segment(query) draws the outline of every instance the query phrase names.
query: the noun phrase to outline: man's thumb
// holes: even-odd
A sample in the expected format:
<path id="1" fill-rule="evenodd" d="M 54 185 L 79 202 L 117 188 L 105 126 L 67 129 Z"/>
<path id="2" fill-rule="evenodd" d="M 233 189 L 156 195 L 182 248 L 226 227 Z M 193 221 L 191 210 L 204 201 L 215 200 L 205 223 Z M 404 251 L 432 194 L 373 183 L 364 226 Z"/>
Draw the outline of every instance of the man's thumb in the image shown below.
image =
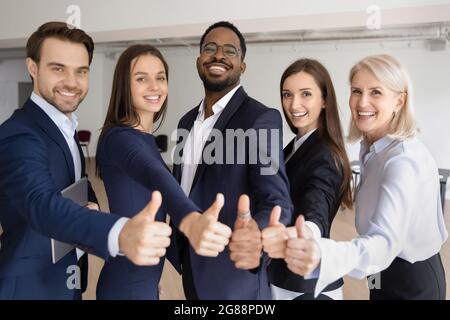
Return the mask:
<path id="1" fill-rule="evenodd" d="M 151 199 L 149 203 L 148 203 L 144 209 L 139 212 L 138 216 L 144 218 L 148 220 L 154 221 L 157 213 L 161 205 L 162 201 L 162 196 L 160 192 L 158 191 L 153 191 Z"/>
<path id="2" fill-rule="evenodd" d="M 295 225 L 297 233 L 297 237 L 300 238 L 307 238 L 307 233 L 305 229 L 306 225 L 305 224 L 305 220 L 303 215 L 299 215 L 296 221 Z"/>
<path id="3" fill-rule="evenodd" d="M 235 229 L 246 228 L 251 219 L 250 206 L 250 200 L 248 196 L 244 194 L 240 196 L 238 203 L 237 218 L 235 224 Z"/>
<path id="4" fill-rule="evenodd" d="M 279 221 L 281 214 L 281 207 L 277 205 L 278 206 L 274 206 L 271 212 L 269 224 L 269 228 L 270 227 L 276 226 L 281 223 Z"/>
<path id="5" fill-rule="evenodd" d="M 216 195 L 216 199 L 213 203 L 204 214 L 207 214 L 213 216 L 217 221 L 221 210 L 224 205 L 224 195 L 220 193 L 219 193 Z"/>

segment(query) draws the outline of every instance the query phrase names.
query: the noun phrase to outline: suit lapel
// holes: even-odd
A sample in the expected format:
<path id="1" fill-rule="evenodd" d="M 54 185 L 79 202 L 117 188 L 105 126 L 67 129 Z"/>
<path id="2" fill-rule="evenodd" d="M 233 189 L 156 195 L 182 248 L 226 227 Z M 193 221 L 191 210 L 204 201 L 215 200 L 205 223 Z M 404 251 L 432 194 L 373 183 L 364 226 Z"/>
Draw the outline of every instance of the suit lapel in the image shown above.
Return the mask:
<path id="1" fill-rule="evenodd" d="M 248 96 L 241 86 L 235 93 L 226 106 L 223 110 L 217 121 L 214 126 L 214 129 L 222 132 L 223 133 L 232 117 L 243 103 Z M 215 144 L 218 142 L 216 141 L 210 141 L 210 136 L 206 142 L 203 148 L 202 152 L 202 156 L 201 163 L 198 164 L 195 174 L 191 189 L 192 190 L 204 171 L 207 166 L 203 161 L 204 157 L 204 149 L 212 143 Z M 214 149 L 214 144 L 210 148 Z"/>
<path id="2" fill-rule="evenodd" d="M 288 144 L 283 150 L 284 158 L 285 159 L 291 154 L 295 143 L 295 138 L 291 140 Z"/>
<path id="3" fill-rule="evenodd" d="M 75 177 L 74 166 L 72 156 L 68 145 L 65 139 L 60 131 L 56 125 L 39 106 L 36 105 L 33 101 L 29 99 L 25 104 L 23 108 L 30 116 L 37 124 L 47 135 L 51 139 L 61 148 L 64 154 L 67 166 L 68 166 L 70 175 L 71 181 L 75 182 Z"/>
<path id="4" fill-rule="evenodd" d="M 192 109 L 180 123 L 178 129 L 181 129 L 186 130 L 190 132 L 198 115 L 198 109 L 200 105 L 199 104 L 196 108 Z M 174 163 L 173 168 L 173 174 L 177 181 L 181 182 L 182 169 L 181 164 Z M 180 159 L 182 158 L 184 145 L 186 141 L 184 141 L 183 145 L 180 145 L 181 141 L 180 141 L 178 136 L 177 147 L 180 146 L 181 150 L 180 148 L 179 153 L 176 148 L 176 150 L 175 151 L 178 157 L 179 154 Z"/>
<path id="5" fill-rule="evenodd" d="M 299 162 L 301 162 L 303 158 L 307 156 L 309 151 L 311 148 L 317 141 L 319 137 L 319 130 L 317 129 L 314 133 L 313 132 L 309 138 L 300 146 L 288 161 L 286 164 L 286 170 L 288 171 L 295 170 L 295 168 Z M 291 152 L 294 145 L 294 143 L 295 139 L 287 146 L 291 146 L 290 150 Z M 287 147 L 285 149 L 287 152 Z"/>

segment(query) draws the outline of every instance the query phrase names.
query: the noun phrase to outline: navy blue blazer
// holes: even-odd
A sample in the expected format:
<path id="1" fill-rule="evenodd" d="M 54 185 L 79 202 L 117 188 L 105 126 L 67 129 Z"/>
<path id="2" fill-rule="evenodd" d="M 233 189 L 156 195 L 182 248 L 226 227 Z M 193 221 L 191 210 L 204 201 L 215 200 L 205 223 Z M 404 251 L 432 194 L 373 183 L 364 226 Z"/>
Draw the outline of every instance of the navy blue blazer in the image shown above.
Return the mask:
<path id="1" fill-rule="evenodd" d="M 74 251 L 56 264 L 52 264 L 50 238 L 74 244 L 81 249 L 107 260 L 109 256 L 107 237 L 110 230 L 119 217 L 96 212 L 80 206 L 68 199 L 63 198 L 60 193 L 75 181 L 73 161 L 69 148 L 62 134 L 52 120 L 33 101 L 28 100 L 22 108 L 15 111 L 13 115 L 0 126 L 0 219 L 3 230 L 1 237 L 0 264 L 0 296 L 7 298 L 22 297 L 36 299 L 69 299 L 74 298 L 73 290 L 68 289 L 66 281 L 69 276 L 66 271 L 69 266 L 77 263 L 76 256 Z M 8 280 L 15 279 L 16 283 L 14 290 L 6 292 Z M 18 285 L 20 277 L 27 277 L 23 286 Z M 90 187 L 90 200 L 96 201 Z M 37 277 L 47 274 L 44 281 Z M 80 148 L 81 161 L 84 165 L 84 159 Z"/>
<path id="2" fill-rule="evenodd" d="M 132 217 L 146 206 L 154 190 L 160 191 L 163 199 L 162 205 L 156 216 L 156 220 L 165 221 L 167 212 L 169 213 L 173 222 L 178 226 L 181 221 L 188 213 L 199 210 L 197 206 L 187 197 L 165 164 L 159 153 L 154 136 L 125 126 L 116 126 L 107 130 L 104 136 L 98 144 L 97 153 L 97 159 L 101 176 L 104 182 L 109 204 L 110 211 L 125 217 Z M 158 285 L 162 271 L 164 260 L 162 258 L 158 266 L 136 266 L 125 257 L 118 256 L 105 263 L 101 272 L 97 288 L 97 299 L 158 299 Z"/>
<path id="3" fill-rule="evenodd" d="M 322 138 L 320 129 L 316 129 L 287 161 L 286 168 L 290 184 L 290 194 L 295 208 L 289 225 L 293 226 L 298 216 L 303 213 L 306 221 L 311 221 L 317 225 L 321 233 L 322 237 L 329 238 L 332 222 L 340 206 L 342 198 L 340 188 L 343 178 L 342 169 L 337 165 L 329 146 Z M 296 292 L 313 293 L 316 285 L 317 279 L 306 280 L 302 277 L 290 271 L 283 259 L 273 259 L 269 265 L 269 278 L 271 283 L 281 288 Z M 335 290 L 343 285 L 343 279 L 339 280 L 329 285 L 324 291 Z M 295 138 L 284 149 L 285 158 L 293 152 Z"/>
<path id="4" fill-rule="evenodd" d="M 189 197 L 204 211 L 214 202 L 217 193 L 223 193 L 225 198 L 225 204 L 219 216 L 219 221 L 227 225 L 233 229 L 237 214 L 237 203 L 241 194 L 246 194 L 250 196 L 252 217 L 256 220 L 261 230 L 267 226 L 272 208 L 276 205 L 280 205 L 282 209 L 281 222 L 285 224 L 291 222 L 292 207 L 289 195 L 289 187 L 284 165 L 284 159 L 282 149 L 282 121 L 279 111 L 267 107 L 248 96 L 241 86 L 235 93 L 221 114 L 214 127 L 224 134 L 227 129 L 257 129 L 274 129 L 278 130 L 279 135 L 277 140 L 266 139 L 268 151 L 274 146 L 278 154 L 271 154 L 272 160 L 276 161 L 279 168 L 274 175 L 261 175 L 261 168 L 266 167 L 263 162 L 259 161 L 254 164 L 250 164 L 248 151 L 254 146 L 247 138 L 243 146 L 235 144 L 233 148 L 223 145 L 223 161 L 234 151 L 234 164 L 202 163 L 198 165 Z M 189 255 L 195 291 L 199 299 L 271 299 L 267 276 L 266 267 L 267 257 L 263 256 L 262 262 L 257 272 L 252 272 L 235 268 L 234 263 L 230 260 L 228 247 L 216 258 L 198 256 L 179 232 L 177 244 L 182 257 L 185 250 L 189 250 Z M 198 106 L 182 117 L 177 128 L 191 130 L 198 113 Z M 243 164 L 236 164 L 237 149 L 246 150 L 246 157 Z M 181 164 L 174 164 L 174 176 L 181 182 Z M 182 153 L 183 142 L 179 141 L 177 152 Z M 213 146 L 209 140 L 204 146 L 210 150 Z M 260 136 L 255 144 L 259 143 Z"/>

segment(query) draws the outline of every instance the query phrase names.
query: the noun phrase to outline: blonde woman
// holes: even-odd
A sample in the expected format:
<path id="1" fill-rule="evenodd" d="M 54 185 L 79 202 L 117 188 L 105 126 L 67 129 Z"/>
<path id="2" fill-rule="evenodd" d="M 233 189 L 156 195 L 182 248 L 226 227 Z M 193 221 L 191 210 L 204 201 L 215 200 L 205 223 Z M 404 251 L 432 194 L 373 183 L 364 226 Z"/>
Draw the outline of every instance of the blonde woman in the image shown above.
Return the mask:
<path id="1" fill-rule="evenodd" d="M 315 240 L 302 238 L 302 220 L 297 223 L 299 238 L 288 240 L 285 259 L 290 270 L 303 276 L 318 277 L 315 294 L 319 294 L 328 284 L 345 275 L 360 278 L 373 275 L 370 279 L 374 287 L 370 291 L 370 299 L 445 299 L 446 286 L 445 275 L 439 252 L 448 235 L 444 222 L 440 202 L 438 168 L 429 151 L 416 136 L 416 127 L 412 107 L 411 89 L 407 73 L 396 59 L 387 55 L 368 56 L 355 65 L 350 71 L 351 94 L 349 103 L 352 115 L 349 139 L 355 141 L 362 138 L 360 154 L 361 179 L 356 191 L 356 226 L 360 236 L 350 241 L 339 242 L 323 238 Z"/>

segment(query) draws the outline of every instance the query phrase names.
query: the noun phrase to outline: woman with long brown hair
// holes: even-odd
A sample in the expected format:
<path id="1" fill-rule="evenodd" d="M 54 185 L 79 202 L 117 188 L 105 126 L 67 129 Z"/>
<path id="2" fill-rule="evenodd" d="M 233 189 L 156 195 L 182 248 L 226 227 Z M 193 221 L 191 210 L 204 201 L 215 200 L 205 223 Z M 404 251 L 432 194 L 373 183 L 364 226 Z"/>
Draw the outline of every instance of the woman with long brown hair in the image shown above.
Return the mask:
<path id="1" fill-rule="evenodd" d="M 300 59 L 291 64 L 283 73 L 280 83 L 281 102 L 286 120 L 296 137 L 287 146 L 284 150 L 287 174 L 290 184 L 290 194 L 294 207 L 291 225 L 292 227 L 298 219 L 304 234 L 310 238 L 329 237 L 332 222 L 341 204 L 352 207 L 351 190 L 351 171 L 344 144 L 335 92 L 329 73 L 320 62 L 310 59 Z M 263 248 L 273 260 L 269 265 L 269 278 L 271 285 L 273 298 L 283 300 L 312 300 L 316 280 L 307 280 L 289 270 L 284 260 L 287 237 L 293 232 L 297 232 L 294 227 L 286 228 L 277 222 L 277 217 L 272 217 L 269 227 L 263 231 Z M 319 299 L 342 299 L 343 279 L 339 279 L 326 288 Z"/>
<path id="2" fill-rule="evenodd" d="M 133 216 L 137 208 L 143 208 L 148 201 L 151 193 L 156 190 L 161 192 L 163 200 L 161 208 L 153 219 L 164 222 L 168 211 L 175 227 L 188 224 L 191 220 L 184 217 L 200 215 L 198 207 L 187 197 L 161 158 L 153 135 L 155 122 L 163 118 L 167 107 L 168 85 L 168 66 L 159 50 L 149 45 L 134 45 L 125 50 L 120 57 L 115 70 L 109 107 L 99 140 L 97 151 L 97 172 L 104 182 L 109 204 L 110 210 L 123 216 L 124 222 Z M 120 254 L 106 262 L 101 272 L 97 287 L 97 299 L 158 299 L 158 285 L 164 263 L 165 250 L 157 253 L 161 258 L 159 264 L 149 267 L 136 265 Z M 228 239 L 215 234 L 214 230 L 224 228 L 220 222 L 211 222 L 213 231 L 206 235 L 202 234 L 186 235 L 191 243 L 201 243 L 209 249 L 197 253 L 206 256 L 216 256 L 228 244 Z M 161 239 L 157 224 L 148 229 L 148 243 L 168 240 Z M 216 201 L 203 215 L 217 215 L 223 204 L 223 196 L 218 196 Z"/>

